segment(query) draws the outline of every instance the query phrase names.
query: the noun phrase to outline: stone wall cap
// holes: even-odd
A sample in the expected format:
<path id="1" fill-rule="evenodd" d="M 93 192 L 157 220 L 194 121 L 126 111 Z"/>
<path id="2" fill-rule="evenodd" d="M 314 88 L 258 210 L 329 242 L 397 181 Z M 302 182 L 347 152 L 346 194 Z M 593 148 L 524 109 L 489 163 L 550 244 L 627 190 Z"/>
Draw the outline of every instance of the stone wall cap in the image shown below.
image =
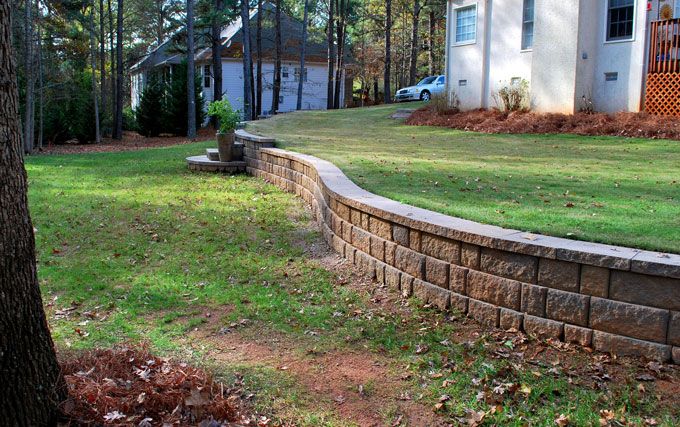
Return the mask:
<path id="1" fill-rule="evenodd" d="M 261 136 L 252 134 L 242 129 L 235 130 L 235 136 L 248 141 L 263 143 L 275 143 L 275 138 Z"/>
<path id="2" fill-rule="evenodd" d="M 334 164 L 310 155 L 300 154 L 277 148 L 263 148 L 262 152 L 302 162 L 314 168 L 318 175 L 320 184 L 337 200 L 354 208 L 407 227 L 476 245 L 541 257 L 561 260 L 627 271 L 631 270 L 647 274 L 675 278 L 680 278 L 680 255 L 667 254 L 611 245 L 542 235 L 504 228 L 455 217 L 404 204 L 369 192 L 361 188 L 353 182 Z"/>

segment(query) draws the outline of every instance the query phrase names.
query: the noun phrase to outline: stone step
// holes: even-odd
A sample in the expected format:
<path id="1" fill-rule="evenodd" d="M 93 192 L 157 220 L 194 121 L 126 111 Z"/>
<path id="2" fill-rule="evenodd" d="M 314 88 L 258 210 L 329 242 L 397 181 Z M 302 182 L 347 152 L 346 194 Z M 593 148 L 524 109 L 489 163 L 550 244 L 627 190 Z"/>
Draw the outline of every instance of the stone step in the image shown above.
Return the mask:
<path id="1" fill-rule="evenodd" d="M 222 162 L 209 160 L 207 156 L 194 156 L 186 158 L 189 169 L 197 171 L 216 172 L 232 173 L 245 172 L 247 165 L 245 161 L 240 161 Z"/>
<path id="2" fill-rule="evenodd" d="M 219 156 L 218 149 L 214 148 L 207 148 L 206 151 L 207 158 L 212 161 L 219 161 Z"/>
<path id="3" fill-rule="evenodd" d="M 243 154 L 244 144 L 240 142 L 234 142 L 232 149 L 232 155 L 233 159 L 238 160 L 242 160 Z M 219 154 L 217 148 L 207 148 L 206 151 L 206 155 L 209 160 L 215 161 L 219 161 Z"/>

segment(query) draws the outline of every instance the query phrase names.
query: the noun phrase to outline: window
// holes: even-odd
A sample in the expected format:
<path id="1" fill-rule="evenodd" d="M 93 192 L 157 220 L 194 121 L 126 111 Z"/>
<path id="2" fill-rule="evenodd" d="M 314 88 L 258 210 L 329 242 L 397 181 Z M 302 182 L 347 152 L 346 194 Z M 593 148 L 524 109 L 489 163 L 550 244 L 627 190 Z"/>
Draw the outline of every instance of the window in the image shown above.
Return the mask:
<path id="1" fill-rule="evenodd" d="M 458 85 L 462 87 L 463 86 L 467 86 L 467 80 L 459 80 Z"/>
<path id="2" fill-rule="evenodd" d="M 206 88 L 210 88 L 211 86 L 211 69 L 210 65 L 205 65 L 203 68 L 204 87 Z"/>
<path id="3" fill-rule="evenodd" d="M 476 5 L 460 8 L 456 10 L 456 27 L 455 42 L 457 43 L 474 42 L 476 37 L 476 21 L 477 17 L 476 12 Z"/>
<path id="4" fill-rule="evenodd" d="M 298 82 L 300 81 L 300 69 L 301 68 L 297 67 L 295 69 L 295 81 Z M 307 68 L 304 68 L 302 74 L 302 80 L 303 82 L 307 82 Z"/>
<path id="5" fill-rule="evenodd" d="M 609 82 L 618 80 L 618 72 L 606 72 L 605 75 L 605 81 Z"/>
<path id="6" fill-rule="evenodd" d="M 608 0 L 607 23 L 607 41 L 628 40 L 632 39 L 634 19 L 635 0 Z"/>
<path id="7" fill-rule="evenodd" d="M 436 84 L 440 85 L 445 83 L 445 76 L 441 76 L 437 78 L 436 83 Z"/>
<path id="8" fill-rule="evenodd" d="M 283 67 L 282 66 L 281 71 L 282 78 L 288 78 L 289 76 L 289 74 L 288 67 Z"/>
<path id="9" fill-rule="evenodd" d="M 279 104 L 283 104 L 284 102 L 284 98 L 283 96 L 279 96 Z"/>
<path id="10" fill-rule="evenodd" d="M 531 49 L 533 46 L 534 20 L 534 0 L 524 0 L 523 11 L 522 36 L 521 49 L 524 50 Z"/>

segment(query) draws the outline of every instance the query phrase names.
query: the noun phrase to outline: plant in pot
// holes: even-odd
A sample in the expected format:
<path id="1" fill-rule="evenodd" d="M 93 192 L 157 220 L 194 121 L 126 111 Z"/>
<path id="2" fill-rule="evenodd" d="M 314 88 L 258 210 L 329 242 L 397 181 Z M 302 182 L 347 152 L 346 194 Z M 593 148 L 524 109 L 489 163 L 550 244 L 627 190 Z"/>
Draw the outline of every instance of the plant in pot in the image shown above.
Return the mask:
<path id="1" fill-rule="evenodd" d="M 228 100 L 224 99 L 222 100 L 213 102 L 209 105 L 208 114 L 216 118 L 219 123 L 219 128 L 216 135 L 218 144 L 218 151 L 220 162 L 228 162 L 232 160 L 232 151 L 234 143 L 234 132 L 241 118 L 240 113 L 232 108 Z"/>

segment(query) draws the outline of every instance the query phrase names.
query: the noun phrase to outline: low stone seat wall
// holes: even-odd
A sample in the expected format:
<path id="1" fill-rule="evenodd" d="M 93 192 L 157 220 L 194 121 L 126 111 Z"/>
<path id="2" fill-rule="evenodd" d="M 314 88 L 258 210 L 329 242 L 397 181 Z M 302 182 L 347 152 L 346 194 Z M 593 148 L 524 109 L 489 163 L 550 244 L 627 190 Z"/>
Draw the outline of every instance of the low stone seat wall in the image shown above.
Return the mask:
<path id="1" fill-rule="evenodd" d="M 680 256 L 532 234 L 477 223 L 410 206 L 367 192 L 353 183 L 333 164 L 314 157 L 274 148 L 274 139 L 254 136 L 238 130 L 236 138 L 245 144 L 244 154 L 249 172 L 301 197 L 310 204 L 328 243 L 339 253 L 364 269 L 379 281 L 398 290 L 405 296 L 413 295 L 444 310 L 457 310 L 486 324 L 507 329 L 515 328 L 536 336 L 554 338 L 617 354 L 644 356 L 655 360 L 680 362 Z"/>

